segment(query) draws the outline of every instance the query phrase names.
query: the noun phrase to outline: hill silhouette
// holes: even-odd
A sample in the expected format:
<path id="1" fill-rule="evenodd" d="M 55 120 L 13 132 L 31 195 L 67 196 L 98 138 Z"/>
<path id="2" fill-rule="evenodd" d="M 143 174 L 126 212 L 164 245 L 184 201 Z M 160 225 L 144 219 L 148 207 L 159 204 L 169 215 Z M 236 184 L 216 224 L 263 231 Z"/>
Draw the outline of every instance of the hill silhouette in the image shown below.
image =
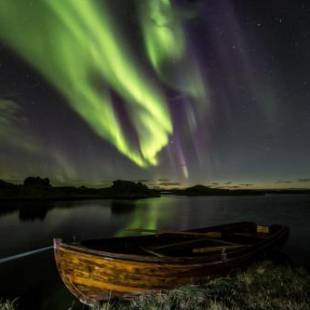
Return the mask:
<path id="1" fill-rule="evenodd" d="M 90 199 L 135 199 L 152 197 L 156 197 L 160 196 L 159 191 L 149 189 L 145 184 L 120 180 L 114 181 L 111 187 L 95 189 L 96 188 L 65 186 L 59 186 L 55 187 L 50 184 L 50 180 L 48 178 L 32 177 L 27 177 L 24 181 L 22 185 L 16 185 L 0 180 L 0 200 L 67 200 Z"/>
<path id="2" fill-rule="evenodd" d="M 164 193 L 168 194 L 188 196 L 241 196 L 254 195 L 277 194 L 310 194 L 310 190 L 308 189 L 256 189 L 243 189 L 237 188 L 233 189 L 217 188 L 201 185 L 197 185 L 183 189 L 170 189 Z"/>
<path id="3" fill-rule="evenodd" d="M 197 185 L 183 189 L 175 189 L 169 190 L 169 193 L 177 195 L 196 196 L 220 196 L 241 195 L 261 195 L 265 193 L 260 191 L 254 190 L 249 190 L 235 189 L 233 190 L 229 189 L 217 188 L 213 188 L 208 186 L 200 185 Z"/>

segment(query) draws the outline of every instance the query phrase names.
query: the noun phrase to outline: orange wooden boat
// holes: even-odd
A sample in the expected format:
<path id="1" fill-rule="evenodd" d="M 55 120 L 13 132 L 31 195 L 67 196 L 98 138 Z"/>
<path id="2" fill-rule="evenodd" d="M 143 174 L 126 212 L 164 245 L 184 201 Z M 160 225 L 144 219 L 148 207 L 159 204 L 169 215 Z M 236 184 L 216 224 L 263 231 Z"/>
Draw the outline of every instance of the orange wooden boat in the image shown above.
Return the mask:
<path id="1" fill-rule="evenodd" d="M 78 243 L 65 243 L 58 239 L 54 239 L 54 250 L 57 267 L 64 283 L 71 293 L 83 303 L 93 305 L 114 297 L 131 298 L 135 296 L 164 289 L 170 289 L 188 283 L 196 281 L 211 275 L 226 273 L 239 267 L 243 266 L 257 258 L 257 257 L 283 245 L 288 240 L 289 228 L 280 225 L 262 226 L 248 222 L 238 223 L 186 231 L 158 231 L 154 234 L 150 235 L 92 240 L 83 241 Z M 137 231 L 153 232 L 148 230 L 138 229 Z"/>

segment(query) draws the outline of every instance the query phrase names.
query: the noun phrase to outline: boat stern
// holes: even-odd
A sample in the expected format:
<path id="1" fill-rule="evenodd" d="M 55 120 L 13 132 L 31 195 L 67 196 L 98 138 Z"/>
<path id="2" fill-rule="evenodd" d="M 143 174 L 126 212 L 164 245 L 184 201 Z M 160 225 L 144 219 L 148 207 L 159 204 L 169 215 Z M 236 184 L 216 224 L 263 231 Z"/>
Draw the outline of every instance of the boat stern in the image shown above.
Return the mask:
<path id="1" fill-rule="evenodd" d="M 108 297 L 102 299 L 102 295 L 94 293 L 90 288 L 85 286 L 83 289 L 78 286 L 83 283 L 77 283 L 76 274 L 80 272 L 89 271 L 83 269 L 84 264 L 80 257 L 79 251 L 75 251 L 68 249 L 65 243 L 63 243 L 62 239 L 53 239 L 54 257 L 58 272 L 62 281 L 69 291 L 82 303 L 92 307 L 96 306 L 103 300 L 108 300 Z M 90 276 L 86 276 L 85 281 L 86 283 Z"/>

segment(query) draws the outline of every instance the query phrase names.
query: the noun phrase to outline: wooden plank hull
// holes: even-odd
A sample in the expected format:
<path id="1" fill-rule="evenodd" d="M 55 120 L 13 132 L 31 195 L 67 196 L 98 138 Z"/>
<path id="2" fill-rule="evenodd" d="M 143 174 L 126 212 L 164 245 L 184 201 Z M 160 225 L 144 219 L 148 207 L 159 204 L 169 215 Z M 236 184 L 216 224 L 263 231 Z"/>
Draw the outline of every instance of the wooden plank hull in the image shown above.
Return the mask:
<path id="1" fill-rule="evenodd" d="M 56 263 L 61 277 L 64 283 L 71 293 L 75 296 L 82 302 L 86 304 L 94 304 L 109 299 L 113 296 L 125 298 L 129 298 L 154 291 L 173 288 L 188 283 L 202 279 L 203 277 L 226 272 L 235 268 L 242 266 L 250 261 L 260 253 L 268 250 L 277 244 L 280 245 L 285 241 L 288 235 L 288 229 L 282 229 L 272 238 L 264 241 L 255 246 L 251 246 L 241 250 L 232 251 L 231 253 L 217 253 L 213 255 L 203 255 L 196 257 L 165 257 L 161 258 L 155 257 L 145 257 L 137 255 L 123 255 L 88 249 L 80 246 L 66 244 L 58 239 L 54 239 L 54 247 Z"/>

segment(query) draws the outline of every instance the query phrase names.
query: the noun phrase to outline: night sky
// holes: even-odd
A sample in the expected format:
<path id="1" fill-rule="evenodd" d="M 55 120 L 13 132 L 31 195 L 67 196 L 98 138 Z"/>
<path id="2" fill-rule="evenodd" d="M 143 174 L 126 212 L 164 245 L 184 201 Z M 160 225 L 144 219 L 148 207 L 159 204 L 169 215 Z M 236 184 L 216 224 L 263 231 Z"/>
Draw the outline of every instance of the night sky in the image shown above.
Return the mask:
<path id="1" fill-rule="evenodd" d="M 20 183 L 28 175 L 48 177 L 56 184 L 74 184 L 101 185 L 118 178 L 161 183 L 190 184 L 202 183 L 223 186 L 306 187 L 310 187 L 310 60 L 310 2 L 298 0 L 216 0 L 200 1 L 178 0 L 100 0 L 96 1 L 68 0 L 24 0 L 20 1 L 0 0 L 0 178 Z"/>

